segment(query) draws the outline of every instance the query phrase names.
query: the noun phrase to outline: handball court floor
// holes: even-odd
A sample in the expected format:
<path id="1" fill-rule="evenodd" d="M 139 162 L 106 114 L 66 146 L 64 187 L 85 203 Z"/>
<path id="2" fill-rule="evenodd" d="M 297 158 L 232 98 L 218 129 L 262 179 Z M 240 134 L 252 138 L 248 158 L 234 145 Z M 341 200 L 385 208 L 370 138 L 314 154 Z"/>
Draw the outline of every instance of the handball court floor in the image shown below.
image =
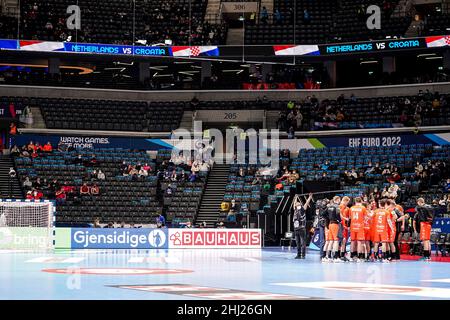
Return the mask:
<path id="1" fill-rule="evenodd" d="M 309 251 L 306 260 L 295 260 L 295 250 L 277 248 L 262 249 L 182 249 L 162 250 L 64 250 L 49 252 L 26 252 L 18 250 L 0 251 L 0 299 L 8 300 L 25 299 L 78 299 L 82 300 L 113 299 L 119 300 L 134 299 L 142 300 L 211 299 L 237 300 L 256 299 L 392 299 L 450 299 L 450 264 L 443 262 L 402 261 L 390 263 L 320 263 L 318 253 Z"/>

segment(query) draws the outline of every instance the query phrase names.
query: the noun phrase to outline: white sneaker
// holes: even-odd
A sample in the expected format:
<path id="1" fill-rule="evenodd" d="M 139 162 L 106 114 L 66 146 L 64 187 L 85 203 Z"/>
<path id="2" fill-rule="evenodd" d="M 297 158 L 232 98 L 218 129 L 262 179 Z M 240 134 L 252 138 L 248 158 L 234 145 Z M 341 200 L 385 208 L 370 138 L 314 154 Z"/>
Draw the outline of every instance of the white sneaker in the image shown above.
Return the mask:
<path id="1" fill-rule="evenodd" d="M 356 261 L 357 263 L 361 263 L 365 261 L 363 260 L 358 258 Z"/>
<path id="2" fill-rule="evenodd" d="M 389 263 L 391 262 L 387 259 L 382 259 L 382 263 Z"/>
<path id="3" fill-rule="evenodd" d="M 322 258 L 321 261 L 322 263 L 326 263 L 330 262 L 328 258 L 326 257 Z"/>
<path id="4" fill-rule="evenodd" d="M 339 258 L 336 258 L 332 260 L 334 261 L 332 262 L 337 263 L 343 263 L 344 261 Z"/>

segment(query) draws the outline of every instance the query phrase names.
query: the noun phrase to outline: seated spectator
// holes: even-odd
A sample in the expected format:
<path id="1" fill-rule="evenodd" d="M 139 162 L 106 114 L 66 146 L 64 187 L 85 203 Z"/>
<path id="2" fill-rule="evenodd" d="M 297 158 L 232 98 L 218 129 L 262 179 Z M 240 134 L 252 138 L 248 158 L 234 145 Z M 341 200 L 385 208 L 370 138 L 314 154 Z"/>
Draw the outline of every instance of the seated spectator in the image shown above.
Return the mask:
<path id="1" fill-rule="evenodd" d="M 195 171 L 191 173 L 189 177 L 189 182 L 196 182 L 197 178 L 197 175 Z"/>
<path id="2" fill-rule="evenodd" d="M 30 177 L 26 177 L 23 183 L 23 187 L 27 190 L 31 189 L 33 185 L 29 178 Z"/>
<path id="3" fill-rule="evenodd" d="M 55 196 L 57 204 L 65 203 L 67 196 L 63 187 L 60 188 L 60 189 L 56 191 Z"/>
<path id="4" fill-rule="evenodd" d="M 36 189 L 40 189 L 42 186 L 41 179 L 38 177 L 33 183 L 33 188 Z"/>
<path id="5" fill-rule="evenodd" d="M 449 193 L 450 193 L 450 179 L 446 179 L 448 180 L 444 183 L 444 192 Z"/>
<path id="6" fill-rule="evenodd" d="M 142 166 L 140 170 L 139 169 L 138 177 L 146 177 L 148 176 L 148 172 L 149 171 L 145 170 Z"/>
<path id="7" fill-rule="evenodd" d="M 94 221 L 93 226 L 93 228 L 101 228 L 100 221 L 99 217 L 98 219 L 97 217 Z"/>
<path id="8" fill-rule="evenodd" d="M 288 182 L 291 184 L 295 184 L 299 178 L 299 175 L 296 170 L 293 170 L 288 179 Z"/>
<path id="9" fill-rule="evenodd" d="M 201 163 L 197 160 L 196 160 L 192 163 L 191 170 L 193 172 L 198 173 L 200 171 Z"/>
<path id="10" fill-rule="evenodd" d="M 29 200 L 33 200 L 33 195 L 31 190 L 29 190 L 28 192 L 27 190 L 26 199 Z"/>
<path id="11" fill-rule="evenodd" d="M 83 162 L 82 155 L 80 154 L 74 159 L 73 159 L 72 163 L 76 165 L 79 164 L 83 164 Z"/>
<path id="12" fill-rule="evenodd" d="M 151 172 L 152 170 L 151 166 L 147 165 L 149 164 L 147 163 L 146 162 L 142 168 L 146 171 L 147 171 L 147 173 Z"/>
<path id="13" fill-rule="evenodd" d="M 80 195 L 90 195 L 90 187 L 86 184 L 88 183 L 84 183 L 80 188 Z"/>
<path id="14" fill-rule="evenodd" d="M 160 215 L 156 218 L 156 223 L 158 228 L 166 227 L 165 226 L 166 222 L 165 218 L 162 214 L 158 214 Z"/>
<path id="15" fill-rule="evenodd" d="M 99 170 L 97 174 L 97 179 L 101 181 L 105 180 L 106 176 L 105 178 L 105 173 L 100 170 Z"/>
<path id="16" fill-rule="evenodd" d="M 100 190 L 97 184 L 94 183 L 90 189 L 91 196 L 92 195 L 94 196 L 99 195 L 100 191 Z"/>
<path id="17" fill-rule="evenodd" d="M 282 181 L 284 180 L 289 179 L 290 175 L 291 175 L 289 171 L 289 170 L 286 169 L 282 176 L 278 179 L 278 181 Z"/>
<path id="18" fill-rule="evenodd" d="M 99 164 L 95 154 L 93 154 L 89 160 L 85 165 L 88 166 L 92 167 L 100 165 Z"/>
<path id="19" fill-rule="evenodd" d="M 240 167 L 239 172 L 239 176 L 241 177 L 245 177 L 246 173 L 245 174 L 245 169 L 242 167 Z"/>
<path id="20" fill-rule="evenodd" d="M 187 176 L 185 171 L 183 170 L 180 175 L 179 180 L 180 181 L 182 182 L 187 180 L 188 177 Z"/>
<path id="21" fill-rule="evenodd" d="M 34 200 L 38 200 L 42 199 L 44 195 L 43 194 L 42 192 L 38 190 L 34 190 L 32 194 Z"/>
<path id="22" fill-rule="evenodd" d="M 42 151 L 46 153 L 51 153 L 53 150 L 53 148 L 50 142 L 46 142 L 48 143 L 46 144 L 42 147 Z"/>
<path id="23" fill-rule="evenodd" d="M 15 145 L 11 148 L 10 153 L 12 157 L 18 157 L 20 154 L 20 149 Z"/>
<path id="24" fill-rule="evenodd" d="M 129 175 L 133 176 L 137 176 L 139 172 L 136 168 L 135 166 L 131 166 L 131 168 L 128 173 Z"/>
<path id="25" fill-rule="evenodd" d="M 167 196 L 171 196 L 173 193 L 173 189 L 171 184 L 169 184 L 166 189 L 165 191 L 165 195 Z"/>
<path id="26" fill-rule="evenodd" d="M 178 178 L 176 170 L 173 170 L 170 176 L 169 180 L 173 182 L 176 182 Z"/>
<path id="27" fill-rule="evenodd" d="M 207 162 L 203 162 L 201 166 L 200 167 L 200 172 L 208 172 L 209 170 L 209 164 Z"/>
<path id="28" fill-rule="evenodd" d="M 230 209 L 230 203 L 226 201 L 222 201 L 220 208 L 221 211 L 224 212 L 228 212 Z"/>

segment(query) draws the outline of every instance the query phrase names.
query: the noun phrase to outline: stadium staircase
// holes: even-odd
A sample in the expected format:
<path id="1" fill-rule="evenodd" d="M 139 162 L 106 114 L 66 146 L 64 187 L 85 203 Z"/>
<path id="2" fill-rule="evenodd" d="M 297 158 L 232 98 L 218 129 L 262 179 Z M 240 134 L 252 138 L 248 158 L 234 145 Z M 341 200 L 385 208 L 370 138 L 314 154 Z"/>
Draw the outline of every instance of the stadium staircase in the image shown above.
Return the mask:
<path id="1" fill-rule="evenodd" d="M 185 129 L 190 131 L 191 129 L 192 131 L 193 119 L 193 111 L 184 111 L 183 115 L 180 122 L 179 128 Z"/>
<path id="2" fill-rule="evenodd" d="M 208 228 L 214 227 L 219 217 L 219 209 L 225 193 L 225 188 L 227 183 L 230 170 L 230 166 L 227 164 L 215 164 L 212 169 L 209 175 L 201 202 L 199 212 L 197 216 L 196 223 L 199 224 L 205 222 Z"/>
<path id="3" fill-rule="evenodd" d="M 46 128 L 45 122 L 40 109 L 39 107 L 31 107 L 31 112 L 33 116 L 33 122 L 32 127 L 35 128 L 43 129 Z"/>
<path id="4" fill-rule="evenodd" d="M 270 129 L 275 128 L 277 128 L 276 124 L 279 117 L 279 112 L 281 111 L 266 111 L 266 128 Z"/>
<path id="5" fill-rule="evenodd" d="M 11 180 L 11 186 L 10 181 L 9 172 L 11 167 L 14 167 L 14 164 L 12 158 L 8 156 L 2 155 L 0 158 L 0 198 L 3 199 L 15 198 L 16 199 L 23 199 L 23 195 L 21 187 L 17 176 Z"/>
<path id="6" fill-rule="evenodd" d="M 211 24 L 217 24 L 218 20 L 218 15 L 220 18 L 221 4 L 221 0 L 208 0 L 208 2 L 206 10 L 205 21 L 210 23 Z"/>
<path id="7" fill-rule="evenodd" d="M 230 28 L 229 30 L 228 28 L 226 44 L 229 45 L 244 45 L 244 39 L 243 35 L 244 29 L 242 28 Z"/>
<path id="8" fill-rule="evenodd" d="M 17 11 L 19 7 L 19 0 L 1 0 L 0 2 L 2 14 L 5 15 L 12 17 L 16 17 Z"/>

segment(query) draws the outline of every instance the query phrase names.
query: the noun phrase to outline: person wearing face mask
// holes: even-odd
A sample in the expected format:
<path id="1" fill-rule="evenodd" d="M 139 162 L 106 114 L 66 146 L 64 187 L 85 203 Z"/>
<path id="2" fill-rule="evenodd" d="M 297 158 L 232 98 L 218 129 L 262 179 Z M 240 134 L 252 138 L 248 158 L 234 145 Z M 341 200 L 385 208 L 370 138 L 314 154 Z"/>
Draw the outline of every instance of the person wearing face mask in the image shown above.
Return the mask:
<path id="1" fill-rule="evenodd" d="M 294 231 L 297 247 L 297 255 L 294 259 L 305 259 L 306 251 L 306 242 L 307 238 L 306 223 L 306 211 L 312 199 L 312 194 L 310 193 L 308 198 L 304 204 L 298 199 L 294 204 L 294 212 L 293 217 Z"/>

